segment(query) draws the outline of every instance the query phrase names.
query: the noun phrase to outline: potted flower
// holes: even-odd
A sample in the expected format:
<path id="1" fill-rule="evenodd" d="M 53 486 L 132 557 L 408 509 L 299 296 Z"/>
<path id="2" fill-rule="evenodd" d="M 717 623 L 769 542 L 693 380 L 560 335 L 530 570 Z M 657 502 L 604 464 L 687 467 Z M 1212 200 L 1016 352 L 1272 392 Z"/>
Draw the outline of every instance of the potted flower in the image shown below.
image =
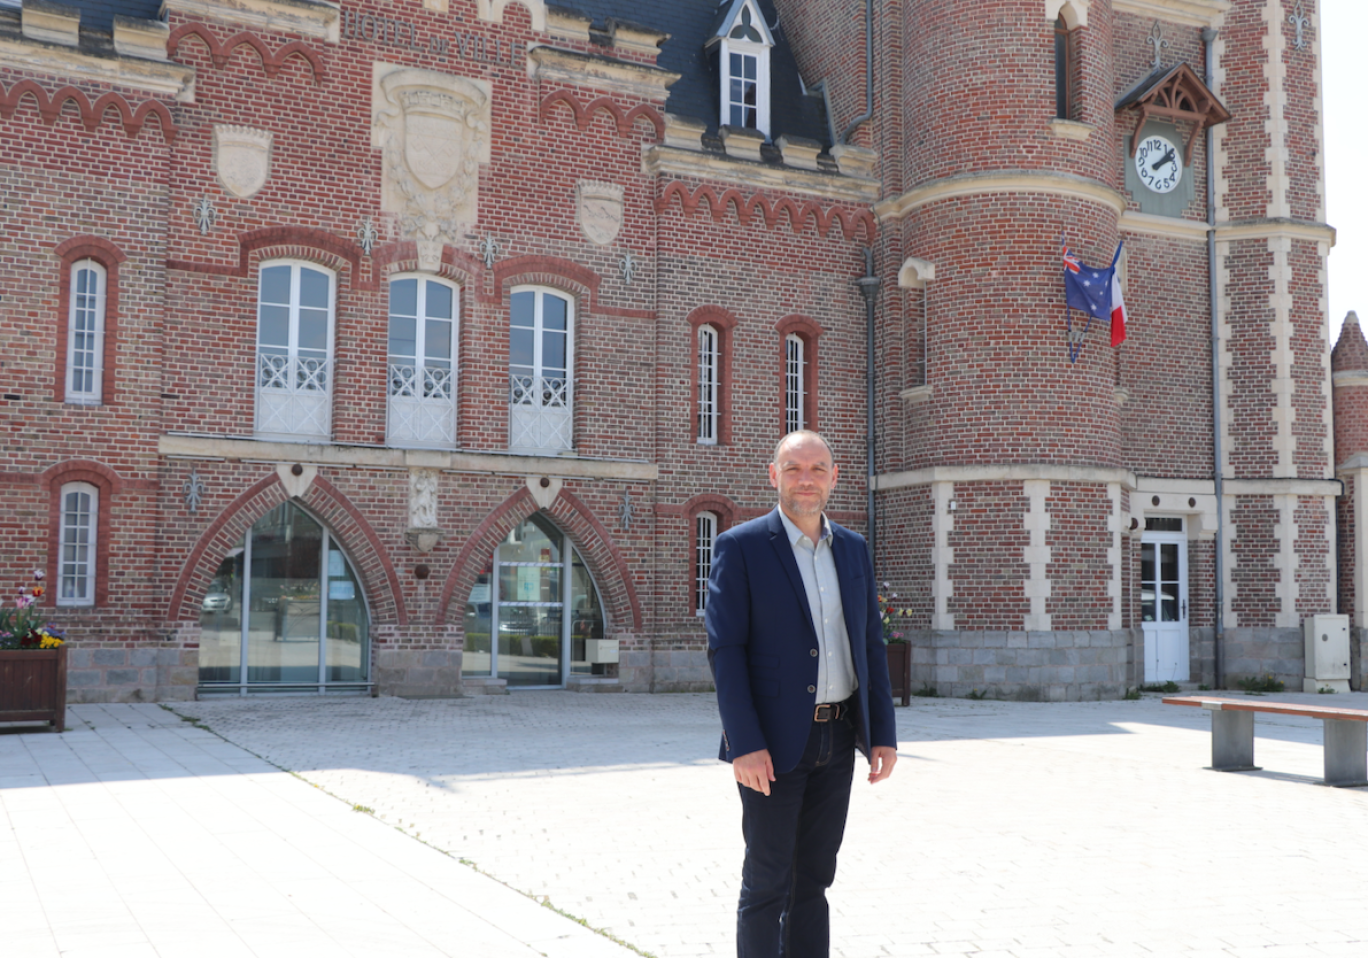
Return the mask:
<path id="1" fill-rule="evenodd" d="M 884 592 L 877 596 L 888 660 L 889 673 L 894 697 L 901 698 L 903 706 L 910 704 L 911 690 L 911 649 L 904 632 L 899 629 L 895 619 L 910 616 L 910 610 L 896 608 L 893 603 L 898 597 L 896 593 L 889 592 L 889 582 L 883 582 Z"/>
<path id="2" fill-rule="evenodd" d="M 45 621 L 37 602 L 45 593 L 43 571 L 37 569 L 33 574 L 33 582 L 20 590 L 12 607 L 0 600 L 0 722 L 46 722 L 59 732 L 64 729 L 66 690 L 66 649 L 62 636 Z"/>

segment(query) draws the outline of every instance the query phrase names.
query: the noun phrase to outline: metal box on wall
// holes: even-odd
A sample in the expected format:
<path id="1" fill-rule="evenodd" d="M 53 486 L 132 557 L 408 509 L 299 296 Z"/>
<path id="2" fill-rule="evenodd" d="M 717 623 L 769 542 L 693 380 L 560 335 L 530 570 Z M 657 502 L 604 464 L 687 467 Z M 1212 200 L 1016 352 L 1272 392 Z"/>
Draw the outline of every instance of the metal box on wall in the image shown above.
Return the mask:
<path id="1" fill-rule="evenodd" d="M 1349 689 L 1350 666 L 1349 615 L 1324 614 L 1307 617 L 1303 623 L 1305 655 L 1305 670 L 1304 691 L 1319 691 L 1323 689 L 1347 693 Z"/>

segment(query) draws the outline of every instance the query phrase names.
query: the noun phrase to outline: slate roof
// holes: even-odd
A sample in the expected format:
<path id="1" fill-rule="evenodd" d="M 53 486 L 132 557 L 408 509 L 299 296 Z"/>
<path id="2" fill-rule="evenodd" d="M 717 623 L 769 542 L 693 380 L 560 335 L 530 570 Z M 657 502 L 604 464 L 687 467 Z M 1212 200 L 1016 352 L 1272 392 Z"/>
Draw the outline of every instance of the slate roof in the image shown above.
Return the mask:
<path id="1" fill-rule="evenodd" d="M 118 15 L 140 19 L 153 20 L 158 18 L 161 6 L 161 0 L 57 0 L 67 5 L 77 7 L 81 10 L 81 28 L 94 30 L 108 33 L 112 32 L 114 15 Z"/>
<path id="2" fill-rule="evenodd" d="M 603 28 L 610 17 L 671 34 L 663 45 L 657 62 L 660 67 L 682 75 L 670 89 L 666 107 L 669 112 L 706 121 L 710 133 L 716 133 L 719 125 L 719 94 L 717 73 L 703 46 L 712 35 L 718 12 L 718 0 L 551 0 L 557 6 L 571 9 L 591 18 L 596 28 Z M 757 0 L 762 14 L 772 29 L 776 44 L 771 53 L 771 138 L 786 134 L 814 139 L 826 147 L 833 145 L 822 97 L 804 95 L 796 61 L 778 19 L 773 0 Z"/>

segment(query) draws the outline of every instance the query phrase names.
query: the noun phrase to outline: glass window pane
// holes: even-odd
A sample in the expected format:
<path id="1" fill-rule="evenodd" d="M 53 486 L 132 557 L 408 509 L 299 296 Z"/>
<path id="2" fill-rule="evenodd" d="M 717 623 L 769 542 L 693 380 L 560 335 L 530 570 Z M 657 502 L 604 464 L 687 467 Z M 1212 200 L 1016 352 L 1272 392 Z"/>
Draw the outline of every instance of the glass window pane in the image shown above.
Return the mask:
<path id="1" fill-rule="evenodd" d="M 402 279 L 391 282 L 390 287 L 390 315 L 399 314 L 406 316 L 415 316 L 417 312 L 417 279 Z"/>
<path id="2" fill-rule="evenodd" d="M 742 65 L 743 55 L 736 53 L 731 53 L 729 57 L 730 67 L 730 75 L 734 77 L 739 77 L 742 72 Z"/>
<path id="3" fill-rule="evenodd" d="M 1179 621 L 1179 609 L 1178 582 L 1165 582 L 1160 585 L 1162 604 L 1161 612 L 1162 616 L 1161 622 L 1174 622 Z"/>
<path id="4" fill-rule="evenodd" d="M 1153 543 L 1142 543 L 1141 548 L 1141 579 L 1145 582 L 1153 582 L 1155 578 L 1155 547 Z"/>
<path id="5" fill-rule="evenodd" d="M 566 368 L 566 334 L 549 331 L 543 334 L 542 351 L 542 365 L 544 375 L 550 377 L 563 375 Z"/>
<path id="6" fill-rule="evenodd" d="M 365 610 L 360 584 L 343 553 L 334 547 L 329 548 L 327 567 L 327 606 L 325 679 L 331 682 L 358 682 L 366 679 L 368 617 Z"/>
<path id="7" fill-rule="evenodd" d="M 451 339 L 452 323 L 442 320 L 428 320 L 426 324 L 425 339 L 425 355 L 430 359 L 449 361 L 451 356 Z"/>
<path id="8" fill-rule="evenodd" d="M 567 317 L 567 301 L 552 295 L 545 295 L 543 302 L 543 325 L 545 329 L 554 330 L 565 330 Z"/>
<path id="9" fill-rule="evenodd" d="M 289 343 L 289 309 L 285 306 L 267 305 L 263 304 L 260 308 L 259 339 L 260 344 L 264 346 L 272 346 L 287 347 Z"/>
<path id="10" fill-rule="evenodd" d="M 464 649 L 462 659 L 462 674 L 472 676 L 489 676 L 492 664 L 490 638 L 492 612 L 491 599 L 491 570 L 487 568 L 477 577 L 467 601 L 464 620 Z"/>
<path id="11" fill-rule="evenodd" d="M 570 656 L 572 673 L 590 673 L 594 667 L 586 661 L 587 651 L 587 640 L 604 638 L 604 619 L 597 591 L 588 570 L 577 552 L 573 552 L 573 561 L 571 575 L 571 649 Z"/>
<path id="12" fill-rule="evenodd" d="M 291 266 L 272 266 L 261 270 L 261 302 L 266 303 L 289 305 L 290 300 L 290 282 Z"/>
<path id="13" fill-rule="evenodd" d="M 199 663 L 199 682 L 204 683 L 224 682 L 235 683 L 240 681 L 242 627 L 243 548 L 240 544 L 220 565 L 201 603 Z"/>
<path id="14" fill-rule="evenodd" d="M 312 350 L 326 352 L 327 346 L 327 312 L 311 309 L 301 309 L 299 316 L 299 336 L 298 347 L 302 350 Z"/>
<path id="15" fill-rule="evenodd" d="M 563 607 L 559 606 L 553 608 L 501 605 L 499 611 L 498 675 L 512 685 L 558 685 L 561 681 L 560 656 Z"/>
<path id="16" fill-rule="evenodd" d="M 743 57 L 744 65 L 744 77 L 748 80 L 754 81 L 757 77 L 757 58 L 750 56 Z"/>
<path id="17" fill-rule="evenodd" d="M 545 562 L 560 563 L 561 534 L 549 523 L 534 515 L 509 534 L 500 547 L 499 556 L 501 562 Z M 501 599 L 506 601 L 515 598 L 510 595 L 500 595 Z"/>
<path id="18" fill-rule="evenodd" d="M 316 270 L 301 267 L 300 290 L 300 305 L 317 309 L 327 309 L 329 305 L 329 278 L 326 274 Z"/>
<path id="19" fill-rule="evenodd" d="M 530 374 L 534 358 L 534 334 L 531 329 L 513 328 L 510 332 L 510 366 L 525 367 Z"/>
<path id="20" fill-rule="evenodd" d="M 416 319 L 410 316 L 391 316 L 390 323 L 389 352 L 393 357 L 409 359 L 416 357 Z"/>
<path id="21" fill-rule="evenodd" d="M 524 327 L 530 327 L 534 326 L 535 308 L 535 293 L 527 291 L 512 294 L 510 302 L 510 321 L 513 326 Z"/>
<path id="22" fill-rule="evenodd" d="M 287 502 L 268 513 L 252 527 L 251 607 L 248 611 L 248 682 L 318 683 L 321 621 L 320 589 L 322 529 L 309 515 Z"/>
<path id="23" fill-rule="evenodd" d="M 426 285 L 426 316 L 433 318 L 452 319 L 454 298 L 452 288 L 440 283 L 429 281 Z"/>
<path id="24" fill-rule="evenodd" d="M 1175 582 L 1178 578 L 1178 543 L 1161 543 L 1160 548 L 1160 567 L 1161 579 L 1166 582 Z"/>

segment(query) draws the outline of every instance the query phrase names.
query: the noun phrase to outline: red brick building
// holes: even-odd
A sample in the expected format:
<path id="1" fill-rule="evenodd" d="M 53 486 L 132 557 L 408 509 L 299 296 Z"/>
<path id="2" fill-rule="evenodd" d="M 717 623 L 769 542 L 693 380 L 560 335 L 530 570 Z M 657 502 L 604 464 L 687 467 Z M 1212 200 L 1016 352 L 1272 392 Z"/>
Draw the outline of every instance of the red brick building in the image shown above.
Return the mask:
<path id="1" fill-rule="evenodd" d="M 47 570 L 53 616 L 69 635 L 71 697 L 89 701 L 311 689 L 439 696 L 535 685 L 643 691 L 708 687 L 701 606 L 713 535 L 773 506 L 763 467 L 777 438 L 800 425 L 825 432 L 846 470 L 829 508 L 838 521 L 875 534 L 878 572 L 901 597 L 918 686 L 1044 699 L 1113 696 L 1142 681 L 1302 675 L 1301 620 L 1336 609 L 1334 442 L 1323 264 L 1334 234 L 1323 222 L 1317 4 L 1264 0 L 1010 0 L 839 5 L 808 0 L 343 0 L 85 0 L 72 6 L 0 3 L 0 322 L 7 454 L 0 468 L 0 572 L 18 583 L 33 567 Z M 1111 347 L 1106 323 L 1065 316 L 1061 238 L 1087 263 L 1104 267 L 1121 240 L 1129 337 Z M 870 352 L 864 296 L 878 282 Z"/>

